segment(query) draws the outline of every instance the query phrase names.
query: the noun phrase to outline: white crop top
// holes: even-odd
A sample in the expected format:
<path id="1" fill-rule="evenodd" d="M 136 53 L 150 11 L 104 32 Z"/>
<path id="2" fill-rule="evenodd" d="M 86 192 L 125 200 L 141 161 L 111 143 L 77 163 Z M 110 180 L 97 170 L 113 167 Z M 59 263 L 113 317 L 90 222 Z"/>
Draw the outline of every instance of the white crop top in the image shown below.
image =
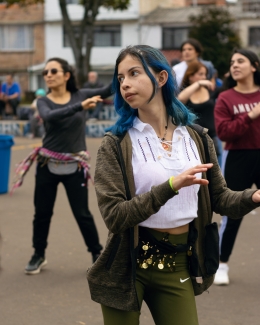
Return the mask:
<path id="1" fill-rule="evenodd" d="M 159 185 L 167 180 L 172 176 L 176 176 L 184 171 L 201 163 L 197 147 L 184 126 L 178 126 L 173 133 L 172 144 L 172 150 L 169 157 L 169 151 L 164 150 L 153 128 L 148 124 L 141 122 L 136 116 L 132 128 L 128 130 L 132 143 L 132 162 L 135 186 L 136 196 L 150 191 L 152 186 Z M 193 219 L 197 217 L 198 201 L 198 192 L 201 185 L 191 185 L 193 186 L 184 187 L 179 190 L 179 194 L 168 200 L 166 204 L 160 208 L 158 212 L 150 216 L 147 220 L 143 221 L 140 225 L 145 227 L 162 229 L 171 228 L 175 228 L 190 223 Z M 201 173 L 196 175 L 199 178 L 201 178 Z"/>

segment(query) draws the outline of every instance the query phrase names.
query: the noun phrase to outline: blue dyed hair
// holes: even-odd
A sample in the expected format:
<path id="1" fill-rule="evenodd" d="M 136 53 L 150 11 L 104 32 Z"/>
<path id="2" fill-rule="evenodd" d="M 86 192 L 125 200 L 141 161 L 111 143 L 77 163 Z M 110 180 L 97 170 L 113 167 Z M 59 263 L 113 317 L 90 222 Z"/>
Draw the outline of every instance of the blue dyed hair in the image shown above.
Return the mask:
<path id="1" fill-rule="evenodd" d="M 176 125 L 191 125 L 196 118 L 196 116 L 192 113 L 176 98 L 177 90 L 177 84 L 172 69 L 161 51 L 152 47 L 145 45 L 139 45 L 135 46 L 128 46 L 120 52 L 116 61 L 113 79 L 114 103 L 115 109 L 119 116 L 119 118 L 113 127 L 106 129 L 116 135 L 122 135 L 133 126 L 133 122 L 138 113 L 138 109 L 133 109 L 123 98 L 120 91 L 120 85 L 118 79 L 118 66 L 127 55 L 138 59 L 141 63 L 153 86 L 153 92 L 150 101 L 152 100 L 155 95 L 158 86 L 155 78 L 149 69 L 153 69 L 154 73 L 158 73 L 164 70 L 168 73 L 168 80 L 162 88 L 162 93 L 167 112 L 168 115 L 172 117 L 172 122 Z"/>

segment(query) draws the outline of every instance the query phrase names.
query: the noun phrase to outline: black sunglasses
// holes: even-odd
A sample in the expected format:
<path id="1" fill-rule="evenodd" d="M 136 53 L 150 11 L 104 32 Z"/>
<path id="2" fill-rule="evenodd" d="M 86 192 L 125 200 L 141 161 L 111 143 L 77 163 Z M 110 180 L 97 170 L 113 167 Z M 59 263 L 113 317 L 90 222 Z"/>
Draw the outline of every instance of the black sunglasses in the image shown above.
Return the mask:
<path id="1" fill-rule="evenodd" d="M 55 68 L 51 68 L 53 69 L 47 69 L 42 71 L 42 74 L 43 76 L 47 76 L 49 72 L 53 75 L 57 74 L 59 71 L 62 72 L 63 72 L 63 70 L 59 70 Z"/>

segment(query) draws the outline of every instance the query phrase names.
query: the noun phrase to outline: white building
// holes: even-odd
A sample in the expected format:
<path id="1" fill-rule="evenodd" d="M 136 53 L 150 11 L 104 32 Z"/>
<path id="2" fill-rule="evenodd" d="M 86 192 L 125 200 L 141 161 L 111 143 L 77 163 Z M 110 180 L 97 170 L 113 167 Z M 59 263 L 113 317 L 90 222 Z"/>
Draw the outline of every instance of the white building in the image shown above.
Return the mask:
<path id="1" fill-rule="evenodd" d="M 110 80 L 116 58 L 120 50 L 126 46 L 140 43 L 140 30 L 138 22 L 140 14 L 139 11 L 139 0 L 132 0 L 128 9 L 123 11 L 108 10 L 108 9 L 101 7 L 96 21 L 94 32 L 94 45 L 91 54 L 90 63 L 93 69 L 99 72 L 100 78 L 104 81 Z M 45 61 L 52 57 L 60 57 L 65 59 L 73 66 L 75 62 L 72 50 L 69 46 L 67 37 L 63 22 L 58 0 L 45 0 L 45 12 L 44 16 L 45 24 Z M 67 0 L 68 5 L 67 7 L 69 15 L 72 21 L 76 22 L 81 20 L 83 16 L 83 7 L 78 4 L 80 0 Z M 35 66 L 29 68 L 32 73 L 32 89 L 36 89 L 45 85 L 39 83 L 40 78 L 38 76 L 41 72 L 44 66 L 44 61 L 42 64 Z"/>
<path id="2" fill-rule="evenodd" d="M 94 34 L 94 44 L 91 54 L 90 63 L 93 69 L 99 72 L 100 79 L 105 83 L 109 81 L 111 77 L 116 58 L 120 50 L 128 45 L 145 44 L 161 49 L 169 61 L 174 57 L 178 56 L 180 44 L 188 37 L 188 31 L 191 26 L 189 22 L 189 16 L 200 12 L 202 3 L 208 3 L 204 0 L 131 0 L 131 4 L 127 10 L 121 11 L 108 10 L 102 7 L 100 8 L 95 25 Z M 242 46 L 252 49 L 258 53 L 260 50 L 260 0 L 211 0 L 211 4 L 216 3 L 226 4 L 229 9 L 236 19 L 236 23 L 242 42 Z M 74 65 L 74 59 L 72 51 L 69 46 L 67 36 L 63 26 L 63 22 L 58 0 L 45 0 L 45 11 L 44 15 L 45 25 L 45 60 L 52 57 L 61 57 L 67 60 L 70 64 Z M 78 4 L 81 0 L 67 0 L 68 6 L 68 12 L 71 19 L 76 24 L 83 18 L 83 7 Z M 29 68 L 31 79 L 31 90 L 35 90 L 39 87 L 44 87 L 43 81 L 40 75 L 44 65 L 44 63 Z"/>

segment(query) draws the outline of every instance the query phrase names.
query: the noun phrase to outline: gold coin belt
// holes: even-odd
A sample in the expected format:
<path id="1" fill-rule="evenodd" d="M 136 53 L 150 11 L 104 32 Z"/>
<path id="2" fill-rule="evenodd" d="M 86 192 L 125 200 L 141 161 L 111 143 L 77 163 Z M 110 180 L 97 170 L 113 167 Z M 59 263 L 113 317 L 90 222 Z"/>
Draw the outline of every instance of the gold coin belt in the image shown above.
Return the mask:
<path id="1" fill-rule="evenodd" d="M 147 268 L 155 266 L 157 261 L 158 261 L 157 267 L 161 270 L 162 270 L 166 267 L 167 269 L 168 267 L 170 271 L 174 272 L 176 268 L 175 261 L 175 257 L 178 253 L 168 254 L 161 254 L 159 250 L 156 246 L 151 246 L 150 247 L 149 242 L 146 242 L 142 241 L 142 244 L 138 259 L 137 258 L 137 263 L 139 267 L 140 268 L 147 269 Z"/>

